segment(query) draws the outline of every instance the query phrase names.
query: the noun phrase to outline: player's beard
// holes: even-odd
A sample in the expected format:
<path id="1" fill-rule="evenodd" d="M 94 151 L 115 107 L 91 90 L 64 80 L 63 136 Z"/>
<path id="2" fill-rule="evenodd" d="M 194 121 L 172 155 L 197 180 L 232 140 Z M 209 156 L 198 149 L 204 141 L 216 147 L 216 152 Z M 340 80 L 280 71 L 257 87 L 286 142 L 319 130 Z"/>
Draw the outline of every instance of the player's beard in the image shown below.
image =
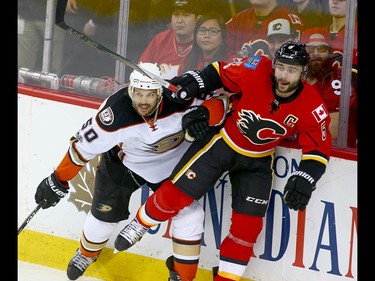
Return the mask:
<path id="1" fill-rule="evenodd" d="M 279 83 L 280 83 L 279 79 L 276 83 L 276 93 L 279 94 L 284 94 L 286 95 L 285 96 L 290 96 L 286 94 L 291 93 L 295 91 L 298 88 L 300 81 L 296 81 L 292 83 L 289 82 L 289 86 L 287 87 L 280 87 Z M 285 95 L 281 95 L 282 96 L 284 96 Z"/>
<path id="2" fill-rule="evenodd" d="M 138 114 L 141 116 L 145 117 L 151 115 L 155 109 L 150 104 L 142 103 L 137 103 L 135 107 Z"/>

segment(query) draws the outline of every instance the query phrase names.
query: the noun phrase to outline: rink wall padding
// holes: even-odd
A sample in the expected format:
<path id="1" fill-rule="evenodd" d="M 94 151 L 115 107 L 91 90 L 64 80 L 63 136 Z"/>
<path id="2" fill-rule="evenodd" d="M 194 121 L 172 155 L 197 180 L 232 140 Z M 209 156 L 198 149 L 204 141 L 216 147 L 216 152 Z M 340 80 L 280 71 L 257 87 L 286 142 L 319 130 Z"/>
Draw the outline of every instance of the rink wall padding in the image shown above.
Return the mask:
<path id="1" fill-rule="evenodd" d="M 264 227 L 254 248 L 254 255 L 241 280 L 276 281 L 357 281 L 357 223 L 358 219 L 357 192 L 357 154 L 348 150 L 336 149 L 332 151 L 332 156 L 326 172 L 319 181 L 305 212 L 296 212 L 287 208 L 282 202 L 282 192 L 288 178 L 298 167 L 301 155 L 298 146 L 278 146 L 275 157 L 275 180 L 267 215 L 264 219 Z M 24 89 L 18 96 L 18 224 L 19 226 L 35 207 L 35 191 L 40 182 L 52 172 L 53 166 L 58 164 L 66 153 L 70 138 L 95 111 L 97 106 L 90 100 L 88 104 L 83 104 L 82 99 L 56 92 L 48 93 L 38 89 Z M 65 270 L 69 261 L 78 247 L 86 215 L 90 209 L 93 190 L 95 158 L 70 182 L 71 191 L 58 205 L 38 212 L 18 237 L 19 243 L 18 252 L 20 260 Z M 113 255 L 114 241 L 116 236 L 134 216 L 139 207 L 152 194 L 147 186 L 142 188 L 133 193 L 129 208 L 130 218 L 119 223 L 97 262 L 90 266 L 85 275 L 109 281 L 133 280 L 138 281 L 167 281 L 168 273 L 165 263 L 166 258 L 172 254 L 172 247 L 170 222 L 164 223 L 152 230 L 135 245 L 125 252 Z M 198 275 L 195 281 L 212 281 L 211 269 L 219 263 L 219 245 L 229 231 L 231 208 L 231 189 L 228 174 L 224 174 L 215 185 L 200 201 L 206 212 L 205 221 L 205 230 L 202 243 Z"/>
<path id="2" fill-rule="evenodd" d="M 102 279 L 108 281 L 149 281 L 168 280 L 168 272 L 164 261 L 134 254 L 126 252 L 120 252 L 113 255 L 113 249 L 104 248 L 98 260 L 89 267 L 84 275 Z M 79 245 L 78 241 L 71 240 L 25 229 L 18 235 L 18 259 L 24 261 L 42 265 L 62 270 L 66 270 L 68 263 Z M 198 269 L 196 281 L 205 281 L 212 280 L 212 274 L 209 270 Z"/>

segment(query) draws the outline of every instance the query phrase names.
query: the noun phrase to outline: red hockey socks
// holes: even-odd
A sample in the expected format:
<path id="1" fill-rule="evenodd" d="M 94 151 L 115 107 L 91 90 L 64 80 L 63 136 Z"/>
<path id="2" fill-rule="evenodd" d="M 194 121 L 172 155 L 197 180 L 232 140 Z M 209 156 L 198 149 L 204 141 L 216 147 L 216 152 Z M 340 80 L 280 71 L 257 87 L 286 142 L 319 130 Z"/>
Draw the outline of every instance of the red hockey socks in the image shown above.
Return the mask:
<path id="1" fill-rule="evenodd" d="M 195 200 L 184 193 L 173 184 L 170 180 L 166 180 L 158 190 L 150 196 L 145 205 L 145 213 L 151 218 L 158 221 L 165 221 L 171 218 L 177 214 L 180 210 L 189 205 Z"/>
<path id="2" fill-rule="evenodd" d="M 215 281 L 234 281 L 240 280 L 253 253 L 253 247 L 262 228 L 263 224 L 263 218 L 241 214 L 240 214 L 232 210 L 232 216 L 230 230 L 228 236 L 223 241 L 220 246 L 220 261 L 218 274 L 214 278 Z M 223 256 L 226 259 L 222 259 Z M 236 262 L 240 260 L 240 263 Z"/>

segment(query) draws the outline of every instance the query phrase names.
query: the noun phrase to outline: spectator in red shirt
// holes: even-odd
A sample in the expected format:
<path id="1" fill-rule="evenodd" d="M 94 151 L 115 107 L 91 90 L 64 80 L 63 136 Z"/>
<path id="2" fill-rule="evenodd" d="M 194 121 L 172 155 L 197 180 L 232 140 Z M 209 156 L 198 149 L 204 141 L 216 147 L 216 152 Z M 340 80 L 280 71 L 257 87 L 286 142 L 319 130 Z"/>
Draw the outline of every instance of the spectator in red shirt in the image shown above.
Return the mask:
<path id="1" fill-rule="evenodd" d="M 329 16 L 328 12 L 324 10 L 323 4 L 318 0 L 293 0 L 294 8 L 296 12 L 303 21 L 306 29 L 314 27 L 321 27 L 327 25 L 329 22 Z"/>
<path id="2" fill-rule="evenodd" d="M 239 53 L 244 57 L 255 55 L 268 55 L 268 47 L 266 39 L 268 26 L 271 21 L 278 18 L 283 18 L 289 21 L 291 25 L 293 25 L 298 35 L 297 39 L 300 39 L 299 35 L 304 28 L 303 22 L 295 12 L 279 4 L 277 0 L 249 0 L 251 7 L 236 14 L 227 23 L 227 48 L 228 56 L 233 56 Z"/>
<path id="3" fill-rule="evenodd" d="M 191 51 L 194 38 L 194 29 L 199 16 L 199 6 L 196 0 L 172 0 L 173 11 L 171 17 L 171 28 L 159 33 L 153 38 L 140 57 L 139 62 L 148 62 L 157 63 L 162 70 L 163 76 L 166 79 L 170 79 L 182 73 L 183 66 L 185 59 Z"/>
<path id="4" fill-rule="evenodd" d="M 306 49 L 309 53 L 310 57 L 309 70 L 306 78 L 307 82 L 315 87 L 321 95 L 327 106 L 331 119 L 329 130 L 331 132 L 333 143 L 337 142 L 339 127 L 339 119 L 342 77 L 342 67 L 341 69 L 342 54 L 333 52 L 330 44 L 329 33 L 325 28 L 311 28 L 306 30 L 305 30 L 301 41 L 306 44 Z M 352 86 L 351 91 L 349 109 L 348 133 L 347 144 L 348 147 L 357 148 L 357 142 L 357 88 Z"/>
<path id="5" fill-rule="evenodd" d="M 329 32 L 331 41 L 329 42 L 333 52 L 338 52 L 342 54 L 344 47 L 344 42 L 346 18 L 347 10 L 347 0 L 329 0 L 329 12 L 332 18 L 331 24 L 326 26 L 326 28 Z M 353 65 L 357 65 L 357 59 L 358 54 L 357 50 L 358 34 L 357 21 L 356 19 L 354 25 L 353 44 Z"/>

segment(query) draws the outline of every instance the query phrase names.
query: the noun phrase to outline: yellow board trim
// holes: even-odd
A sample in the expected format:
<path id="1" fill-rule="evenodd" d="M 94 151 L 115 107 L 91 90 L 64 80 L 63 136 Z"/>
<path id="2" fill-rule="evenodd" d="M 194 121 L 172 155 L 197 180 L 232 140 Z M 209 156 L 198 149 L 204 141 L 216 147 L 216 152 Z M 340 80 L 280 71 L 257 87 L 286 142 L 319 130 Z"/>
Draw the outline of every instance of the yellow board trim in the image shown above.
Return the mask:
<path id="1" fill-rule="evenodd" d="M 87 269 L 84 275 L 109 281 L 168 281 L 169 273 L 165 265 L 165 261 L 126 252 L 121 252 L 113 254 L 113 248 L 104 248 L 98 260 Z M 23 230 L 18 236 L 18 260 L 24 261 L 49 267 L 65 271 L 69 262 L 79 245 L 78 241 L 68 239 L 29 230 Z M 199 267 L 195 281 L 205 281 L 213 279 L 211 271 Z M 241 279 L 243 280 L 253 281 L 248 279 Z"/>

